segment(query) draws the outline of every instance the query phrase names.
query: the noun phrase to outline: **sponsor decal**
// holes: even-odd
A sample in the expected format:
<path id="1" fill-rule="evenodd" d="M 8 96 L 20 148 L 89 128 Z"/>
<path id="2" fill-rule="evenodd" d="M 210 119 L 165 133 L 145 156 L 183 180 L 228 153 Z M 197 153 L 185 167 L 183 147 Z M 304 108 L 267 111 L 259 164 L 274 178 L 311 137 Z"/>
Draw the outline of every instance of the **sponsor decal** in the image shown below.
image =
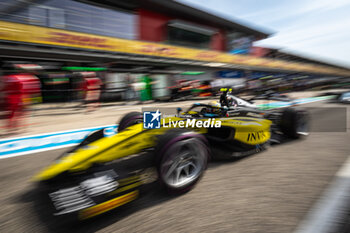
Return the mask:
<path id="1" fill-rule="evenodd" d="M 142 45 L 140 50 L 138 51 L 145 53 L 152 53 L 160 55 L 166 55 L 173 56 L 177 55 L 176 49 L 174 48 L 166 47 L 162 47 L 159 45 L 147 44 L 143 44 L 145 45 Z"/>
<path id="2" fill-rule="evenodd" d="M 199 52 L 196 56 L 196 58 L 202 59 L 205 58 L 213 59 L 217 57 L 218 57 L 219 53 L 213 52 Z"/>
<path id="3" fill-rule="evenodd" d="M 118 207 L 134 200 L 138 197 L 140 191 L 136 190 L 134 191 L 116 198 L 112 199 L 108 201 L 89 208 L 85 209 L 81 211 L 79 217 L 82 219 L 87 219 L 103 213 Z"/>
<path id="4" fill-rule="evenodd" d="M 248 143 L 249 141 L 253 141 L 262 140 L 266 138 L 265 132 L 263 131 L 258 131 L 256 132 L 248 133 L 247 139 Z"/>
<path id="5" fill-rule="evenodd" d="M 92 46 L 102 48 L 113 48 L 113 46 L 109 45 L 107 39 L 99 37 L 80 35 L 73 34 L 60 32 L 49 32 L 50 36 L 46 39 L 49 41 L 59 43 L 65 43 L 73 45 L 88 46 Z"/>

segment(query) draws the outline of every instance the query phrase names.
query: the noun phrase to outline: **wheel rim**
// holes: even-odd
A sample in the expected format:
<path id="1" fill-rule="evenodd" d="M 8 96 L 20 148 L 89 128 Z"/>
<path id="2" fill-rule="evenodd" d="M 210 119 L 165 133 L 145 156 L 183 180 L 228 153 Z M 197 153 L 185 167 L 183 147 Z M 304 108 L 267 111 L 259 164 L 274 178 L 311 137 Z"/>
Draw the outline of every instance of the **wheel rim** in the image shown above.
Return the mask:
<path id="1" fill-rule="evenodd" d="M 191 183 L 199 177 L 204 169 L 206 158 L 206 151 L 205 146 L 202 142 L 197 139 L 192 138 L 174 143 L 168 151 L 167 153 L 170 153 L 170 156 L 166 156 L 162 164 L 161 169 L 161 173 L 163 181 L 169 186 L 176 188 L 180 188 L 187 185 Z"/>

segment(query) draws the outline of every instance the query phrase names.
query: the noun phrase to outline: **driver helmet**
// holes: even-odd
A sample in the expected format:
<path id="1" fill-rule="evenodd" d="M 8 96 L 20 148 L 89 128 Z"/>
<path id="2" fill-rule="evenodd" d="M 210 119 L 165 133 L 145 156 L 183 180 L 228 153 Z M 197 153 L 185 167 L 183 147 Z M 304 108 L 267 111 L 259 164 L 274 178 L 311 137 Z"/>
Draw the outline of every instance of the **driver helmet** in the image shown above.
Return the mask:
<path id="1" fill-rule="evenodd" d="M 221 108 L 221 104 L 217 101 L 211 101 L 211 103 L 210 101 L 208 105 L 212 106 L 210 107 Z"/>
<path id="2" fill-rule="evenodd" d="M 221 104 L 219 102 L 215 101 L 210 101 L 208 105 L 212 107 L 212 109 L 208 109 L 210 113 L 212 113 L 219 114 L 221 111 Z"/>

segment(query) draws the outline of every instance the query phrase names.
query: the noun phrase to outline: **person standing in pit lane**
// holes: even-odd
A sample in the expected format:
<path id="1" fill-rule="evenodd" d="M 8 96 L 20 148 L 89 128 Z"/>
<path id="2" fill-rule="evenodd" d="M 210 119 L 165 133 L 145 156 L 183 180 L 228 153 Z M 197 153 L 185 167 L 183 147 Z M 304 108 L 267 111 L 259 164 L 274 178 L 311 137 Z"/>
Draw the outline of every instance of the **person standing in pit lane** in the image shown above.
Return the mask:
<path id="1" fill-rule="evenodd" d="M 7 121 L 6 126 L 8 133 L 14 133 L 19 130 L 21 120 L 24 116 L 23 89 L 23 83 L 14 75 L 9 75 L 1 77 L 4 81 L 3 85 L 4 100 L 5 120 Z"/>
<path id="2" fill-rule="evenodd" d="M 82 72 L 83 76 L 84 76 L 83 89 L 85 93 L 84 104 L 86 108 L 86 113 L 88 113 L 95 110 L 100 106 L 100 102 L 101 88 L 103 84 L 101 80 L 98 78 L 94 72 Z"/>

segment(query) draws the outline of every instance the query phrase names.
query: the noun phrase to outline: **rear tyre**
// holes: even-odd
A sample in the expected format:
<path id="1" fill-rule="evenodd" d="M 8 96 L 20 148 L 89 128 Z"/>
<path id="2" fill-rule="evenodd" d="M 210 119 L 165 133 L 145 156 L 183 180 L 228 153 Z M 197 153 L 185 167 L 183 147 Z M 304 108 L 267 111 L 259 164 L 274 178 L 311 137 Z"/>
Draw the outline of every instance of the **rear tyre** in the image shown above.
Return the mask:
<path id="1" fill-rule="evenodd" d="M 209 149 L 205 139 L 202 135 L 186 130 L 178 129 L 168 130 L 168 132 L 161 136 L 155 149 L 156 161 L 159 180 L 162 186 L 169 192 L 175 194 L 179 194 L 184 193 L 192 189 L 202 176 L 207 166 L 209 155 Z"/>
<path id="2" fill-rule="evenodd" d="M 290 138 L 296 139 L 301 137 L 306 136 L 309 134 L 309 116 L 307 112 L 302 110 L 298 110 L 293 108 L 287 108 L 282 112 L 281 125 L 281 129 L 284 135 L 285 135 Z"/>
<path id="3" fill-rule="evenodd" d="M 132 125 L 134 125 L 142 122 L 143 120 L 143 116 L 141 112 L 131 112 L 123 116 L 123 117 L 120 121 L 118 127 L 118 132 L 120 132 L 125 129 Z"/>

